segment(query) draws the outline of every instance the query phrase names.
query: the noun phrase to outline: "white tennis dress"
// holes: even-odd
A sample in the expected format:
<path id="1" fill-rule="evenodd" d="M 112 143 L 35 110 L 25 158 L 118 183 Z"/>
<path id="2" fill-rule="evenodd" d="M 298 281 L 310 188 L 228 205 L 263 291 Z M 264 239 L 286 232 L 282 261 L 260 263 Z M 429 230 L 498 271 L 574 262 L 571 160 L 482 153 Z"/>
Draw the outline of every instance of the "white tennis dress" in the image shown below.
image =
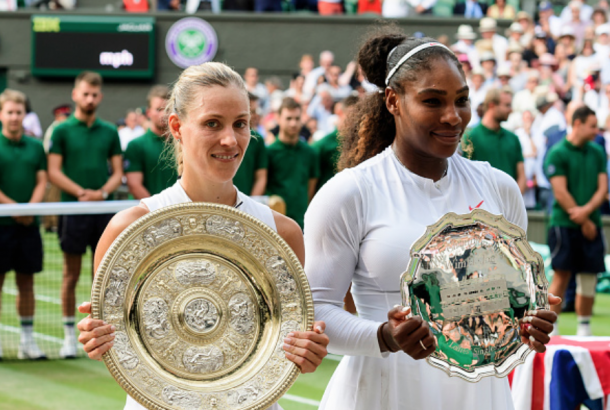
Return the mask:
<path id="1" fill-rule="evenodd" d="M 142 201 L 151 212 L 167 206 L 192 202 L 184 190 L 179 180 L 174 185 L 155 195 L 149 198 L 142 199 Z M 236 208 L 260 220 L 277 232 L 277 230 L 273 214 L 270 208 L 255 201 L 235 188 L 238 196 Z M 127 401 L 124 410 L 143 410 L 146 409 L 131 397 L 131 396 L 127 395 Z M 273 404 L 268 410 L 282 410 L 278 404 Z"/>
<path id="2" fill-rule="evenodd" d="M 447 175 L 436 183 L 410 172 L 396 158 L 389 148 L 370 160 L 336 175 L 315 196 L 305 216 L 306 271 L 314 297 L 316 320 L 326 321 L 326 333 L 330 339 L 329 352 L 344 355 L 325 392 L 320 410 L 393 410 L 414 409 L 437 410 L 512 410 L 513 404 L 507 379 L 488 377 L 477 383 L 469 383 L 456 377 L 450 378 L 442 371 L 431 366 L 424 360 L 415 361 L 405 353 L 380 353 L 377 337 L 378 327 L 387 320 L 387 312 L 401 302 L 398 280 L 408 265 L 410 247 L 424 232 L 426 227 L 448 212 L 464 214 L 473 208 L 481 208 L 495 214 L 502 214 L 510 221 L 526 230 L 527 219 L 522 197 L 516 182 L 509 176 L 484 162 L 474 162 L 455 155 L 450 158 Z M 344 296 L 350 284 L 359 316 L 353 316 L 342 309 Z"/>

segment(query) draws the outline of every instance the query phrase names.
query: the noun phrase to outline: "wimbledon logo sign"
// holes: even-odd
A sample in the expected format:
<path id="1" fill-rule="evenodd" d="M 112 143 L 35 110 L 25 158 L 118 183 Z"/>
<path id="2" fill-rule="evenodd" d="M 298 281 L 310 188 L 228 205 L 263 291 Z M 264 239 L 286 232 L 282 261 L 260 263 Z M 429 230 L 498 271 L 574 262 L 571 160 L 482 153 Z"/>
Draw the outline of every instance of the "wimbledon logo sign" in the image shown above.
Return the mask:
<path id="1" fill-rule="evenodd" d="M 218 42 L 216 34 L 213 28 L 205 21 L 201 19 L 192 17 L 188 17 L 177 21 L 172 25 L 167 34 L 165 44 L 167 54 L 173 63 L 182 68 L 186 68 L 193 65 L 198 65 L 212 60 L 217 52 Z"/>

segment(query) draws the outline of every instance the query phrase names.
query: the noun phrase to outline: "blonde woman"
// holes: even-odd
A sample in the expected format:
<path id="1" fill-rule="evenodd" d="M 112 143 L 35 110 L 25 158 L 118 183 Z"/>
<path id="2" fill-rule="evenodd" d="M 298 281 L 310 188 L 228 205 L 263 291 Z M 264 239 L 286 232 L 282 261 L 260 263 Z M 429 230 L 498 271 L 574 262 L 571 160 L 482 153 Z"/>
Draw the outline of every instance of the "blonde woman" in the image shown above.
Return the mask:
<path id="1" fill-rule="evenodd" d="M 142 200 L 138 206 L 120 212 L 112 219 L 101 238 L 94 259 L 95 269 L 99 265 L 106 251 L 123 230 L 139 218 L 162 207 L 187 202 L 208 202 L 233 206 L 261 220 L 275 230 L 291 247 L 301 262 L 304 263 L 304 246 L 302 232 L 296 222 L 261 205 L 237 190 L 232 181 L 246 151 L 250 138 L 249 120 L 250 116 L 248 95 L 243 81 L 237 73 L 222 63 L 206 63 L 201 65 L 190 67 L 183 72 L 174 87 L 167 108 L 169 129 L 172 135 L 180 179 L 171 187 L 154 196 Z M 325 326 L 324 322 L 314 322 L 314 332 L 294 332 L 285 339 L 284 349 L 287 358 L 297 364 L 303 373 L 313 372 L 327 354 L 328 337 L 323 334 Z M 77 325 L 81 333 L 79 339 L 91 359 L 101 360 L 103 354 L 113 346 L 115 329 L 100 320 L 95 320 L 88 316 Z M 134 400 L 128 396 L 125 410 L 144 409 Z M 91 303 L 85 303 L 78 309 L 82 313 L 91 313 Z M 270 409 L 281 409 L 276 403 Z"/>

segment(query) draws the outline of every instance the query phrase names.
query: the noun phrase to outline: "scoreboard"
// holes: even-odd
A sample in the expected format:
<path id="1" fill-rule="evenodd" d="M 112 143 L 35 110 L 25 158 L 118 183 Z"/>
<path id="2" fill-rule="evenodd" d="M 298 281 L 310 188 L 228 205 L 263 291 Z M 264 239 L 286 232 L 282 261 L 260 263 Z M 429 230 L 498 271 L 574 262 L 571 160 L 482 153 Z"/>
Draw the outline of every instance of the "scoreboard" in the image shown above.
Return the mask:
<path id="1" fill-rule="evenodd" d="M 150 79 L 154 76 L 155 60 L 155 19 L 151 17 L 143 17 L 79 16 L 33 15 L 31 19 L 32 35 L 32 72 L 33 76 L 74 77 L 84 70 L 96 71 L 106 78 Z"/>

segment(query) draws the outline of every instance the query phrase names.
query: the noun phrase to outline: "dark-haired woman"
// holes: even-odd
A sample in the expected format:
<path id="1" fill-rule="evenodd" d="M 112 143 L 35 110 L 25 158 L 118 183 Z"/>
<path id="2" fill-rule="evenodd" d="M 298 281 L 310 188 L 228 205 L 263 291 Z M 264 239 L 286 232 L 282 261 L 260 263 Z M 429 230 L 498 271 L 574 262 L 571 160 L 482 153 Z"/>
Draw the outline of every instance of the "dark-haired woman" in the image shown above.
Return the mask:
<path id="1" fill-rule="evenodd" d="M 340 165 L 343 170 L 327 183 L 315 197 L 305 217 L 306 270 L 313 292 L 317 319 L 326 321 L 330 352 L 345 355 L 326 390 L 320 410 L 360 410 L 439 409 L 502 410 L 514 408 L 507 379 L 489 377 L 475 384 L 448 377 L 422 360 L 433 352 L 437 343 L 427 325 L 419 318 L 407 318 L 409 312 L 395 306 L 400 304 L 399 279 L 409 261 L 409 248 L 428 226 L 448 212 L 463 214 L 477 207 L 501 215 L 525 229 L 527 218 L 520 190 L 511 177 L 483 162 L 471 162 L 455 153 L 471 115 L 466 81 L 459 62 L 450 50 L 429 38 L 414 39 L 392 31 L 374 35 L 361 47 L 358 60 L 368 80 L 379 87 L 380 93 L 367 95 L 354 109 L 344 136 Z M 548 311 L 537 311 L 526 321 L 531 322 L 531 338 L 523 340 L 539 352 L 544 350 L 557 315 Z M 359 315 L 354 317 L 342 309 L 343 297 L 350 284 Z"/>

